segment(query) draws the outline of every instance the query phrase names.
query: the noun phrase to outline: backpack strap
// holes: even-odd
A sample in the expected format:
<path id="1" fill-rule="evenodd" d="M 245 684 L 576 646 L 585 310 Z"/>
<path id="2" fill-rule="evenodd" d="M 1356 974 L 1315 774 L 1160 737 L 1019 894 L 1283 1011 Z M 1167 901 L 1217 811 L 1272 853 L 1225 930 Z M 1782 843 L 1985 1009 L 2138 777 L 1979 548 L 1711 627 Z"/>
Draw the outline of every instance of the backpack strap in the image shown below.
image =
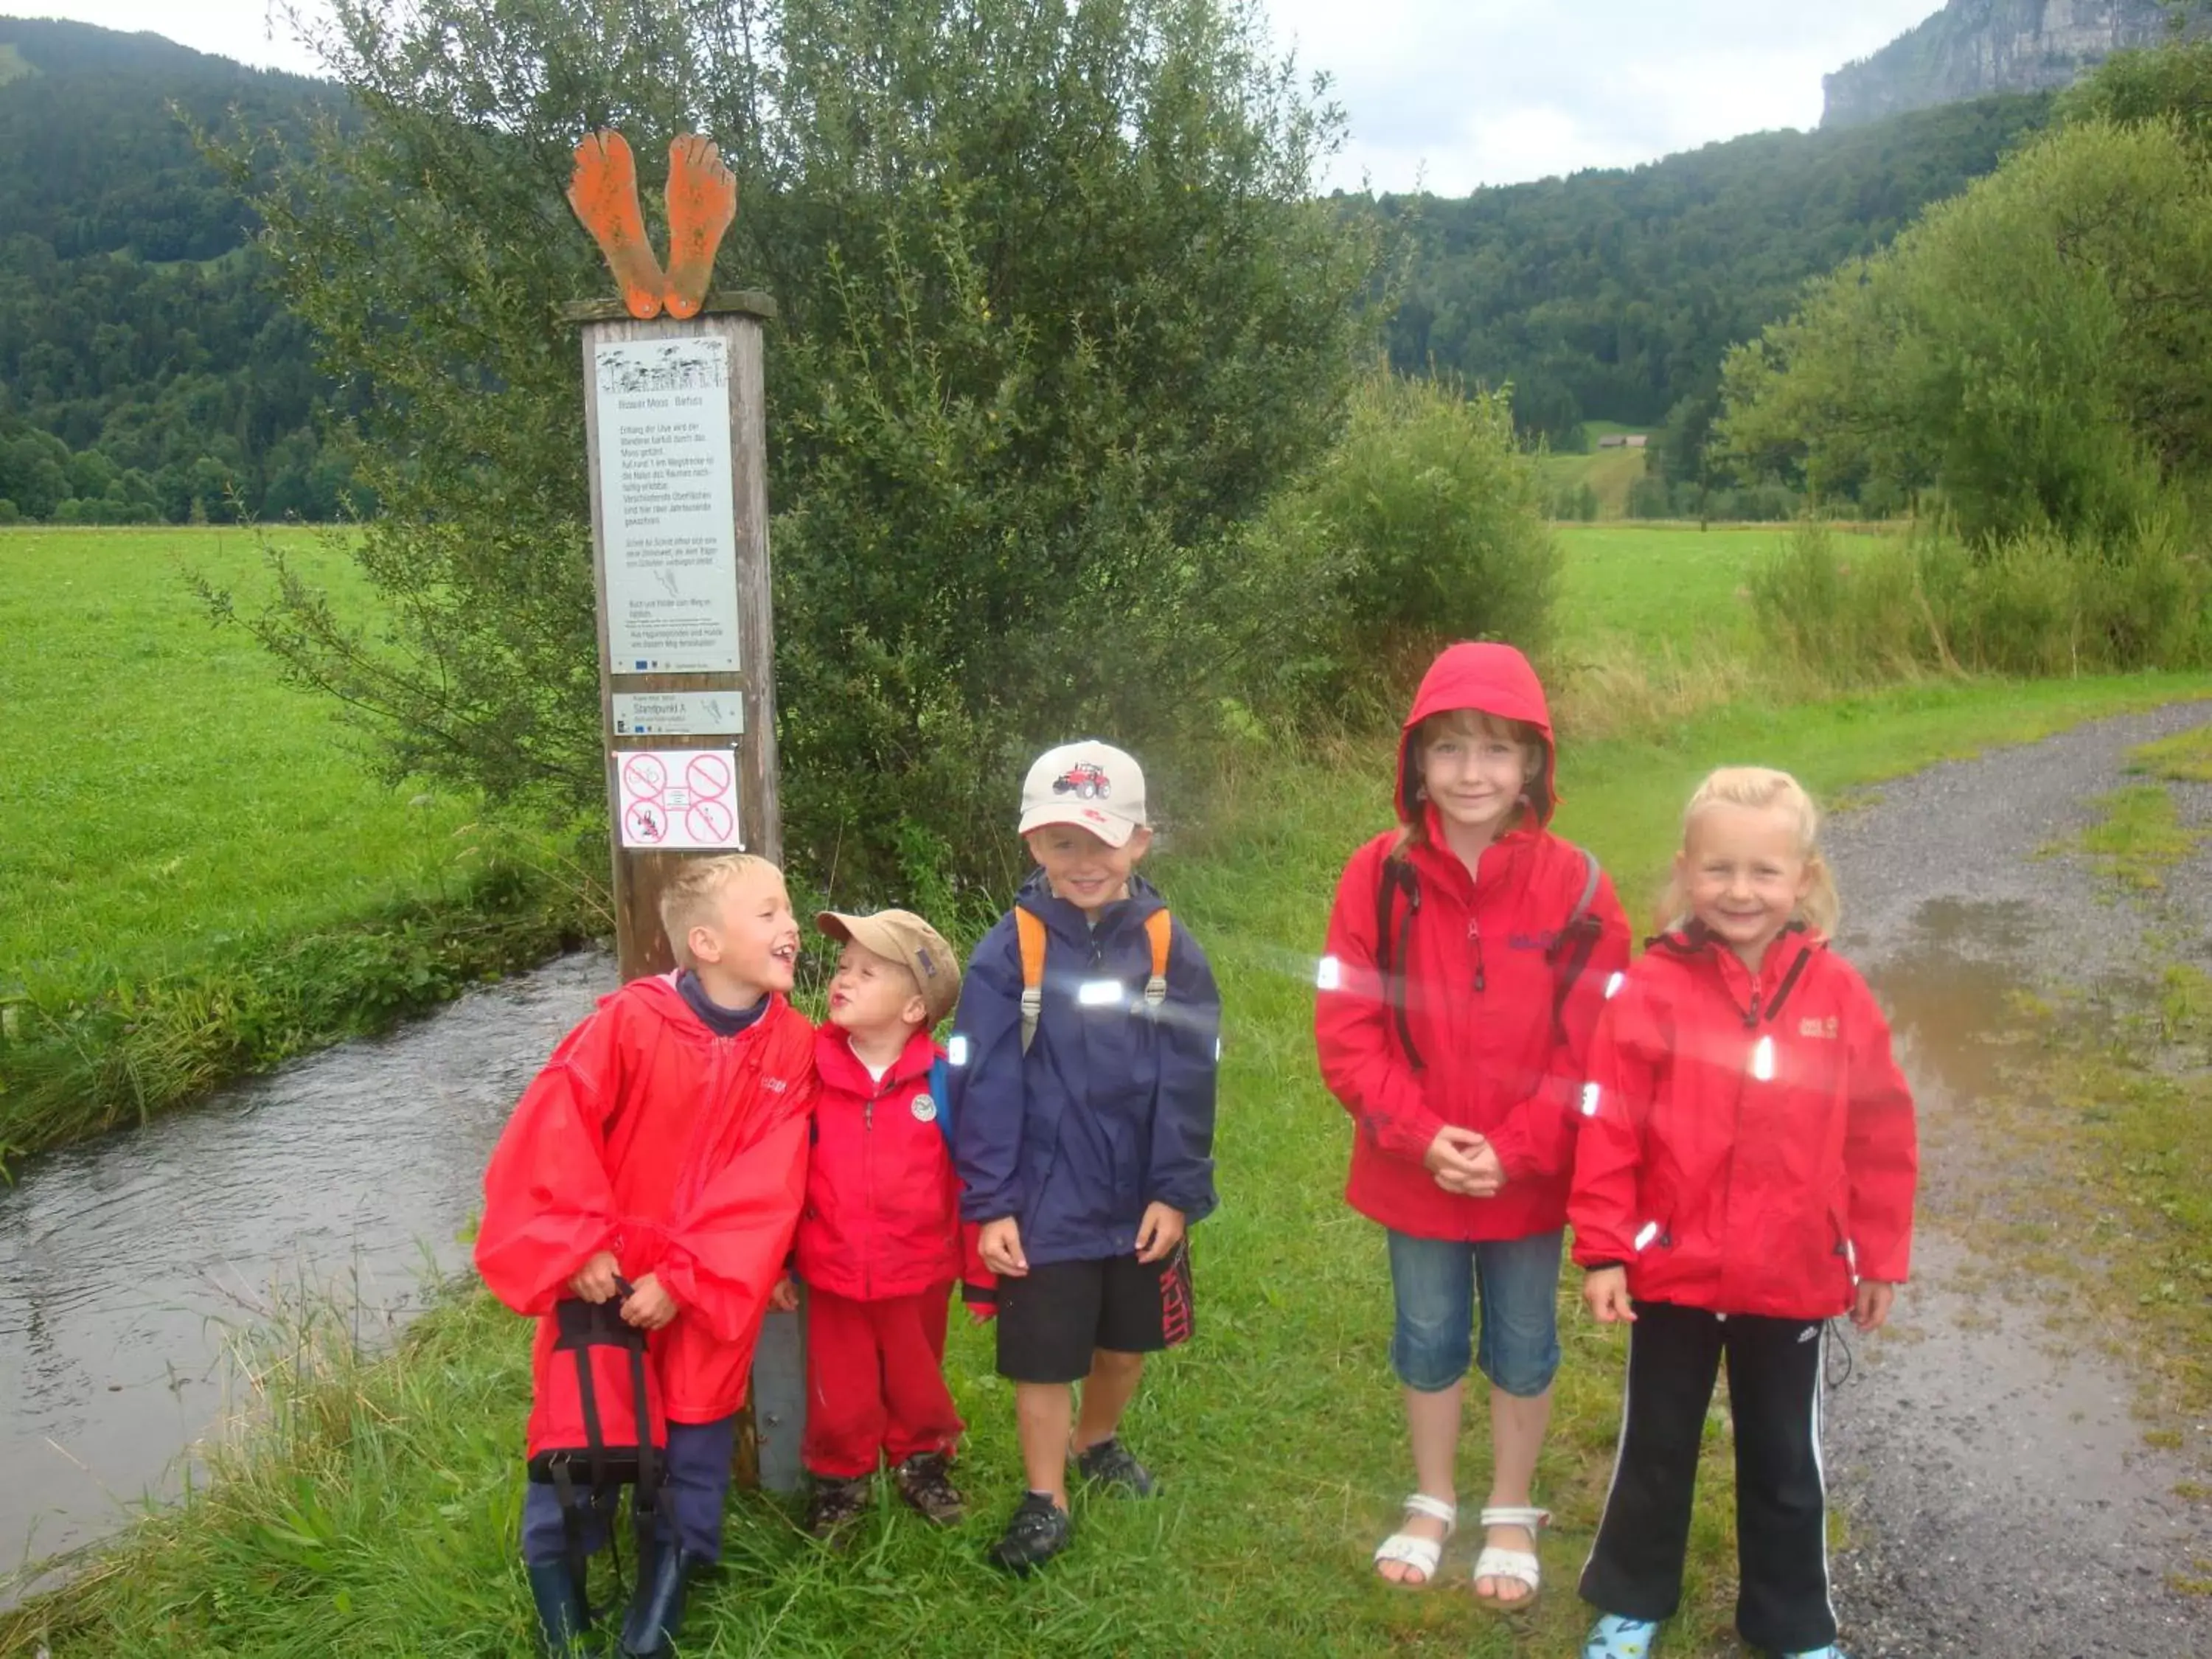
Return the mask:
<path id="1" fill-rule="evenodd" d="M 1042 1012 L 1042 994 L 1047 935 L 1042 920 L 1018 904 L 1014 909 L 1022 977 L 1020 1047 L 1025 1055 L 1033 1043 Z"/>
<path id="2" fill-rule="evenodd" d="M 1376 896 L 1376 961 L 1401 1046 L 1413 1071 L 1419 1073 L 1425 1066 L 1411 1033 L 1407 1002 L 1407 977 L 1403 965 L 1409 953 L 1413 921 L 1421 905 L 1418 873 L 1399 851 L 1391 853 L 1383 861 Z M 1394 945 L 1392 925 L 1395 896 L 1402 890 L 1406 900 Z"/>
<path id="3" fill-rule="evenodd" d="M 939 1055 L 933 1060 L 928 1076 L 928 1091 L 936 1107 L 936 1124 L 950 1153 L 954 1148 L 955 1139 L 950 1086 L 950 1068 L 946 1060 Z"/>
<path id="4" fill-rule="evenodd" d="M 1163 908 L 1148 915 L 1144 924 L 1150 948 L 1152 973 L 1146 988 L 1145 999 L 1150 1008 L 1156 1010 L 1164 1002 L 1167 995 L 1166 976 L 1172 940 L 1172 917 L 1168 910 Z"/>
<path id="5" fill-rule="evenodd" d="M 1580 896 L 1551 949 L 1550 956 L 1555 969 L 1553 1005 L 1553 1026 L 1554 1044 L 1564 1044 L 1567 1039 L 1564 1021 L 1564 1007 L 1574 985 L 1585 969 L 1602 931 L 1602 925 L 1591 912 L 1602 876 L 1596 857 L 1584 848 L 1577 848 L 1585 865 L 1585 878 Z"/>

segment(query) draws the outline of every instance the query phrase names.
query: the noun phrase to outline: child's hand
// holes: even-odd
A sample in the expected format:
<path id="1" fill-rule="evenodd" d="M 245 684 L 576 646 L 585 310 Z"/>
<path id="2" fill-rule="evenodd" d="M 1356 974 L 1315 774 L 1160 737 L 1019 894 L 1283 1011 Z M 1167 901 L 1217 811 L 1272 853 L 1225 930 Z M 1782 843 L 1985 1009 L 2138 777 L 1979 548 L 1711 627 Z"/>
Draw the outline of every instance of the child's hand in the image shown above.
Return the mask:
<path id="1" fill-rule="evenodd" d="M 1478 1132 L 1448 1124 L 1439 1128 L 1422 1159 L 1424 1165 L 1436 1179 L 1438 1185 L 1449 1192 L 1462 1190 L 1456 1183 L 1470 1179 L 1474 1170 L 1474 1154 L 1487 1144 Z"/>
<path id="2" fill-rule="evenodd" d="M 664 1328 L 678 1315 L 678 1305 L 653 1273 L 645 1274 L 635 1282 L 630 1295 L 623 1303 L 619 1312 L 625 1323 L 650 1331 Z"/>
<path id="3" fill-rule="evenodd" d="M 1582 1293 L 1587 1307 L 1598 1323 L 1633 1322 L 1637 1320 L 1629 1293 L 1626 1271 L 1622 1267 L 1594 1269 L 1586 1274 Z"/>
<path id="4" fill-rule="evenodd" d="M 1444 1190 L 1465 1196 L 1485 1198 L 1494 1196 L 1505 1186 L 1506 1179 L 1501 1159 L 1492 1146 L 1484 1139 L 1468 1160 L 1467 1173 L 1438 1173 L 1437 1182 Z"/>
<path id="5" fill-rule="evenodd" d="M 611 1252 L 602 1250 L 592 1256 L 584 1266 L 568 1282 L 568 1286 L 576 1297 L 588 1303 L 601 1304 L 613 1297 L 617 1292 L 618 1260 Z"/>
<path id="6" fill-rule="evenodd" d="M 799 1305 L 796 1284 L 788 1273 L 780 1278 L 769 1293 L 769 1304 L 772 1310 L 782 1312 L 795 1312 Z"/>
<path id="7" fill-rule="evenodd" d="M 1887 1322 L 1893 1306 L 1896 1287 L 1893 1284 L 1863 1279 L 1858 1285 L 1851 1316 L 1854 1324 L 1860 1331 L 1869 1332 L 1878 1329 Z"/>
<path id="8" fill-rule="evenodd" d="M 1164 1260 L 1185 1237 L 1187 1223 L 1183 1212 L 1164 1202 L 1155 1201 L 1148 1205 L 1141 1218 L 1136 1238 L 1136 1255 L 1140 1262 L 1149 1263 Z"/>
<path id="9" fill-rule="evenodd" d="M 981 1225 L 977 1238 L 977 1249 L 985 1266 L 1000 1277 L 1024 1277 L 1028 1265 L 1022 1251 L 1017 1219 L 1010 1216 Z"/>

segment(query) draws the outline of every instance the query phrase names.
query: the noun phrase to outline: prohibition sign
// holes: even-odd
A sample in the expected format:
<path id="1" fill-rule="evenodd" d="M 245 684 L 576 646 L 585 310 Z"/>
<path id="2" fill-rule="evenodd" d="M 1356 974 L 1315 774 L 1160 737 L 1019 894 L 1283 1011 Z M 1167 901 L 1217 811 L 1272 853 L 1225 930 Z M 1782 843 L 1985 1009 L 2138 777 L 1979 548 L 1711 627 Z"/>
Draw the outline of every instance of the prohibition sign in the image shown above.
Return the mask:
<path id="1" fill-rule="evenodd" d="M 625 812 L 626 844 L 635 846 L 658 845 L 668 834 L 667 817 L 654 800 L 641 800 L 632 804 Z"/>
<path id="2" fill-rule="evenodd" d="M 685 814 L 686 828 L 693 840 L 704 846 L 726 846 L 733 823 L 733 815 L 726 804 L 719 799 L 699 800 Z"/>
<path id="3" fill-rule="evenodd" d="M 635 753 L 624 763 L 623 775 L 623 784 L 629 793 L 641 800 L 657 801 L 666 786 L 666 769 L 659 759 L 648 753 Z"/>
<path id="4" fill-rule="evenodd" d="M 710 752 L 696 755 L 686 768 L 686 782 L 696 796 L 710 799 L 720 797 L 728 790 L 732 781 L 731 768 L 726 758 L 719 754 Z"/>

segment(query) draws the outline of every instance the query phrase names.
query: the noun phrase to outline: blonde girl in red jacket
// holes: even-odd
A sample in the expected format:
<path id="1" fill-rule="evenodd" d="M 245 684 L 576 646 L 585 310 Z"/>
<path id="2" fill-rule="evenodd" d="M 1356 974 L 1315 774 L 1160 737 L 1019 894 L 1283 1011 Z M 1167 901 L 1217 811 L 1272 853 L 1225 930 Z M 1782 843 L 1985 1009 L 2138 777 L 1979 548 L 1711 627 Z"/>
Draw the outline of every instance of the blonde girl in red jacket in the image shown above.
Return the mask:
<path id="1" fill-rule="evenodd" d="M 1628 960 L 1626 917 L 1594 860 L 1546 829 L 1556 799 L 1554 740 L 1542 688 L 1522 653 L 1501 644 L 1457 644 L 1426 672 L 1403 729 L 1395 801 L 1400 824 L 1354 853 L 1339 884 L 1321 969 L 1316 1030 L 1323 1077 L 1356 1123 L 1347 1200 L 1385 1228 L 1396 1315 L 1390 1359 L 1401 1382 L 1416 1480 L 1401 1525 L 1375 1553 L 1376 1571 L 1392 1583 L 1431 1583 L 1457 1518 L 1455 1458 L 1470 1363 L 1489 1380 L 1492 1473 L 1474 1588 L 1480 1598 L 1507 1607 L 1528 1604 L 1541 1585 L 1535 1533 L 1548 1517 L 1530 1501 L 1559 1358 L 1555 1305 L 1583 1053 L 1605 993 Z"/>
<path id="2" fill-rule="evenodd" d="M 1753 1648 L 1795 1659 L 1840 1659 L 1826 1566 L 1820 1407 L 1821 1333 L 1827 1319 L 1847 1312 L 1863 1331 L 1881 1326 L 1907 1271 L 1917 1165 L 1914 1109 L 1882 1015 L 1860 975 L 1826 944 L 1838 911 L 1812 800 L 1786 773 L 1740 767 L 1714 772 L 1691 799 L 1666 911 L 1673 919 L 1607 1007 L 1591 1049 L 1570 1209 L 1587 1304 L 1598 1321 L 1631 1325 L 1625 1420 L 1613 1485 L 1581 1591 L 1600 1610 L 1583 1659 L 1644 1659 L 1679 1598 L 1700 1436 L 1720 1363 L 1726 1362 L 1735 1429 L 1740 1569 L 1737 1629 Z"/>

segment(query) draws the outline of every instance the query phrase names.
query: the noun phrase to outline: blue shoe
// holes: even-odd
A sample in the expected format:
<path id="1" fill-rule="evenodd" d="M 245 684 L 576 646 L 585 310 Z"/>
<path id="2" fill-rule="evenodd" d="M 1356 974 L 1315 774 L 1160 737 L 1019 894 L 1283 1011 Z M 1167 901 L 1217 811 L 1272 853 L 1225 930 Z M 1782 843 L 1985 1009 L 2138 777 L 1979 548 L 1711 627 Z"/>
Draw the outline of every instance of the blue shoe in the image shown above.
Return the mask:
<path id="1" fill-rule="evenodd" d="M 1838 1645 L 1832 1644 L 1820 1649 L 1779 1655 L 1777 1659 L 1848 1659 L 1843 1650 Z"/>
<path id="2" fill-rule="evenodd" d="M 1607 1613 L 1601 1616 L 1590 1630 L 1582 1650 L 1582 1659 L 1650 1659 L 1660 1629 L 1659 1622 L 1634 1620 Z"/>

